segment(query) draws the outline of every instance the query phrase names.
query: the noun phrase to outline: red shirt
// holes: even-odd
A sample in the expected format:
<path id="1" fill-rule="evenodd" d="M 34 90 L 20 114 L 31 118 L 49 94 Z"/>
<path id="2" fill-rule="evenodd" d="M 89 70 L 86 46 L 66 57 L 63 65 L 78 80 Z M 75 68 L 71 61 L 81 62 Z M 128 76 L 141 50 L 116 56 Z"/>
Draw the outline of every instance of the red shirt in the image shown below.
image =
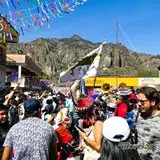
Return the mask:
<path id="1" fill-rule="evenodd" d="M 118 116 L 124 118 L 126 118 L 126 116 L 128 109 L 127 105 L 123 102 L 119 104 L 118 104 L 115 110 L 114 115 L 114 116 Z"/>

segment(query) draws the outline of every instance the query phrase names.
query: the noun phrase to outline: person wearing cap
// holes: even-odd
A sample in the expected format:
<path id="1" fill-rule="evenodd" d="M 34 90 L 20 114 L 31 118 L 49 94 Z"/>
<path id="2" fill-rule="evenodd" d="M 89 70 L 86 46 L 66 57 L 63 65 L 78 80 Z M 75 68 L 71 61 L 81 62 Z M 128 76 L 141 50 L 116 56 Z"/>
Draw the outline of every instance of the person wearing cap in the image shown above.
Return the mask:
<path id="1" fill-rule="evenodd" d="M 21 121 L 13 126 L 9 131 L 6 137 L 4 144 L 3 143 L 4 149 L 2 157 L 2 160 L 9 160 L 9 158 L 13 148 L 14 155 L 14 159 L 19 160 L 55 160 L 57 156 L 57 149 L 56 144 L 58 140 L 56 134 L 51 125 L 44 121 L 40 119 L 40 110 L 41 106 L 39 101 L 35 99 L 28 99 L 24 104 L 24 120 Z"/>
<path id="2" fill-rule="evenodd" d="M 112 116 L 114 117 L 108 118 L 108 119 L 104 121 L 102 135 L 103 133 L 103 140 L 102 144 L 101 155 L 99 159 L 97 160 L 140 160 L 140 158 L 134 146 L 133 147 L 129 141 L 130 135 L 130 129 L 128 125 L 128 124 L 124 118 L 120 117 Z"/>
<path id="3" fill-rule="evenodd" d="M 127 118 L 126 117 L 128 111 L 128 107 L 124 101 L 123 97 L 120 95 L 119 94 L 116 98 L 116 108 L 114 114 L 114 116 L 118 116 L 123 118 Z"/>
<path id="4" fill-rule="evenodd" d="M 0 160 L 2 158 L 3 148 L 3 144 L 8 131 L 9 131 L 10 126 L 8 122 L 8 107 L 7 107 L 1 103 L 0 106 Z"/>
<path id="5" fill-rule="evenodd" d="M 106 119 L 112 116 L 113 116 L 113 115 L 115 111 L 116 105 L 115 101 L 116 103 L 116 100 L 113 95 L 109 95 L 106 99 L 102 104 L 102 110 L 105 116 L 105 120 Z"/>
<path id="6" fill-rule="evenodd" d="M 138 140 L 140 145 L 144 144 L 143 145 L 144 147 L 138 149 L 138 151 L 140 154 L 142 160 L 148 159 L 151 160 L 160 160 L 160 124 L 159 126 L 160 120 L 160 110 L 159 106 L 160 100 L 160 95 L 156 89 L 152 87 L 150 87 L 144 86 L 146 87 L 142 87 L 139 89 L 137 91 L 138 104 L 140 112 L 140 115 L 138 119 L 137 126 L 139 140 Z"/>

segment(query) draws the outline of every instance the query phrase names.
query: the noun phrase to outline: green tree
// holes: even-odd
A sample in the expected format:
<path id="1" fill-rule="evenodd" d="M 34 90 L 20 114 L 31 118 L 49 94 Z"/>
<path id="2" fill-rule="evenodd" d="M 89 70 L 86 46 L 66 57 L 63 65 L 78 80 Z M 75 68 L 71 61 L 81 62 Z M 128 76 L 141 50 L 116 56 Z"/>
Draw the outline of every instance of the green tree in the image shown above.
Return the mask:
<path id="1" fill-rule="evenodd" d="M 153 68 L 139 68 L 137 71 L 137 76 L 140 77 L 158 77 L 158 70 Z"/>

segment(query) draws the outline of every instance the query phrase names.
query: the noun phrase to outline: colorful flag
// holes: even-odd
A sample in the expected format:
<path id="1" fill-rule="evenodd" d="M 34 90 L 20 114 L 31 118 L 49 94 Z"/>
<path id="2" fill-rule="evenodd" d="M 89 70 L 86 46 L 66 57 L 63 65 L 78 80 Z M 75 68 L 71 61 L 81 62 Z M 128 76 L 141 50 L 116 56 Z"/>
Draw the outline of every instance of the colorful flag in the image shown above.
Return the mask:
<path id="1" fill-rule="evenodd" d="M 59 79 L 61 83 L 65 83 L 64 82 L 77 80 L 88 77 L 95 76 L 97 73 L 97 69 L 99 64 L 101 51 L 102 51 L 103 45 L 104 43 L 99 46 L 99 47 L 92 51 L 79 61 L 74 65 L 66 70 L 60 73 L 60 77 Z M 96 73 L 93 73 L 94 72 Z"/>

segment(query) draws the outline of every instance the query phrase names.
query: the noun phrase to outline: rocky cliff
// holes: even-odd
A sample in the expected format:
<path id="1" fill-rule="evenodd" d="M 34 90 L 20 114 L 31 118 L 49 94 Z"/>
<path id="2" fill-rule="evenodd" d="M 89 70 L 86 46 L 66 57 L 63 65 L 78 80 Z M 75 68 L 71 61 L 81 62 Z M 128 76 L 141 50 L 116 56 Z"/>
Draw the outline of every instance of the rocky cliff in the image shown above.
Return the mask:
<path id="1" fill-rule="evenodd" d="M 32 57 L 35 62 L 41 63 L 43 72 L 57 78 L 59 77 L 59 73 L 68 67 L 72 65 L 91 51 L 96 48 L 101 44 L 99 43 L 94 43 L 90 41 L 83 39 L 77 35 L 75 35 L 70 38 L 64 38 L 60 39 L 54 38 L 48 39 L 40 38 L 35 40 L 31 42 L 16 44 L 12 44 L 8 45 L 8 49 L 7 53 L 12 54 L 26 54 Z M 123 75 L 134 76 L 138 76 L 138 70 L 145 69 L 147 68 L 154 71 L 158 77 L 158 70 L 157 68 L 160 64 L 160 55 L 155 56 L 147 54 L 133 52 L 121 44 L 116 45 L 111 43 L 106 43 L 103 48 L 101 60 L 99 68 L 99 75 L 117 75 L 121 76 Z M 118 61 L 118 66 L 115 66 L 115 49 L 116 47 L 119 56 Z"/>

